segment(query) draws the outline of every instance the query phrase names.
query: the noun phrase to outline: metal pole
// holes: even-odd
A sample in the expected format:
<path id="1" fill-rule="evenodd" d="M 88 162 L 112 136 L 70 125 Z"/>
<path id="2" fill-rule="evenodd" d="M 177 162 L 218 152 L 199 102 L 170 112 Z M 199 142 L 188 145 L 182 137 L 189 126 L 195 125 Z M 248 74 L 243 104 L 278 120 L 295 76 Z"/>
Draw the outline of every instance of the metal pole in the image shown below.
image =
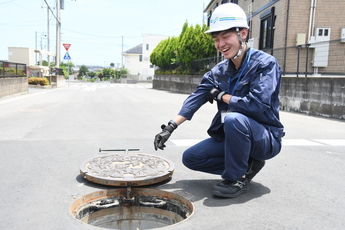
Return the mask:
<path id="1" fill-rule="evenodd" d="M 297 77 L 299 77 L 299 70 L 300 58 L 300 54 L 301 46 L 303 45 L 299 45 L 297 46 L 298 48 L 298 53 L 297 68 Z"/>
<path id="2" fill-rule="evenodd" d="M 283 70 L 284 75 L 286 72 L 286 66 L 287 50 L 287 44 L 288 32 L 289 20 L 290 4 L 290 0 L 288 0 L 287 4 L 286 19 L 285 31 L 284 44 L 284 53 Z"/>
<path id="3" fill-rule="evenodd" d="M 125 149 L 103 149 L 99 148 L 99 152 L 106 151 L 125 151 L 126 153 L 127 155 L 128 153 L 128 151 L 139 151 L 140 149 L 139 148 Z"/>
<path id="4" fill-rule="evenodd" d="M 306 56 L 306 66 L 305 77 L 307 77 L 308 71 L 308 64 L 309 52 L 309 48 L 310 44 L 306 44 L 307 51 Z"/>
<path id="5" fill-rule="evenodd" d="M 57 0 L 56 3 L 56 15 L 57 19 L 56 28 L 56 53 L 55 64 L 56 68 L 59 68 L 60 64 L 60 29 L 61 25 L 60 20 L 60 0 Z"/>
<path id="6" fill-rule="evenodd" d="M 122 65 L 121 69 L 123 69 L 123 35 L 122 38 L 122 51 L 121 55 Z"/>
<path id="7" fill-rule="evenodd" d="M 37 51 L 37 31 L 35 31 L 35 48 Z M 35 65 L 37 65 L 37 52 L 35 52 Z"/>
<path id="8" fill-rule="evenodd" d="M 47 7 L 47 50 L 49 53 L 50 49 L 50 40 L 48 39 L 50 39 L 49 35 L 50 37 L 49 32 L 49 7 Z M 50 68 L 50 56 L 48 53 L 47 60 L 48 64 L 48 68 Z M 50 71 L 49 72 L 50 74 Z"/>

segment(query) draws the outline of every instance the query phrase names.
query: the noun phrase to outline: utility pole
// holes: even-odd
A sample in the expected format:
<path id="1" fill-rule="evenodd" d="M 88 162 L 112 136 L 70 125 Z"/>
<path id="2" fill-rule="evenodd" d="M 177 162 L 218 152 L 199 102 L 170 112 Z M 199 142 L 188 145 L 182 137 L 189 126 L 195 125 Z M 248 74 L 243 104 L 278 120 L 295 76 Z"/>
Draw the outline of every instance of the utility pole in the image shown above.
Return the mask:
<path id="1" fill-rule="evenodd" d="M 60 33 L 61 27 L 60 10 L 60 0 L 57 0 L 56 3 L 56 15 L 57 19 L 56 30 L 56 50 L 55 67 L 58 68 L 59 68 L 60 64 Z"/>
<path id="2" fill-rule="evenodd" d="M 121 59 L 122 65 L 121 69 L 123 69 L 123 35 L 122 38 L 122 48 Z"/>
<path id="3" fill-rule="evenodd" d="M 47 7 L 47 50 L 49 53 L 50 49 L 50 39 L 49 35 L 50 37 L 49 33 L 50 35 L 49 28 L 49 7 Z M 47 56 L 48 67 L 50 67 L 50 55 Z"/>

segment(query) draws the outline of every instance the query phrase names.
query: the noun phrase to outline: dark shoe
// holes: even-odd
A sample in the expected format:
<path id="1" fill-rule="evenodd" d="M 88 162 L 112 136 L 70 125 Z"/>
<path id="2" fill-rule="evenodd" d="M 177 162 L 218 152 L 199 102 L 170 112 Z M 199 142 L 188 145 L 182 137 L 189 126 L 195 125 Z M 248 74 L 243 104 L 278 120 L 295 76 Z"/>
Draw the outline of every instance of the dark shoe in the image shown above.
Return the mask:
<path id="1" fill-rule="evenodd" d="M 248 163 L 248 169 L 246 173 L 246 178 L 248 179 L 248 183 L 252 180 L 255 175 L 264 167 L 265 163 L 265 161 L 262 161 L 254 159 L 250 157 Z"/>
<path id="2" fill-rule="evenodd" d="M 224 180 L 217 184 L 213 186 L 212 194 L 216 196 L 223 197 L 232 198 L 236 197 L 245 192 L 249 190 L 249 181 L 246 179 L 248 178 L 240 178 L 235 181 Z"/>

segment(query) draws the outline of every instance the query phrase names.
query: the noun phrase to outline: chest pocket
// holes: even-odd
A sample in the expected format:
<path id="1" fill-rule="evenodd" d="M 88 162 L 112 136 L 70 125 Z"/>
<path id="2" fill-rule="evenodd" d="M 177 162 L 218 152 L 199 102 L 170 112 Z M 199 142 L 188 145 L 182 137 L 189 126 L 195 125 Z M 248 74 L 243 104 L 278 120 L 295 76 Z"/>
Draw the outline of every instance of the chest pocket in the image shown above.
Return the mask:
<path id="1" fill-rule="evenodd" d="M 247 95 L 249 93 L 250 89 L 250 83 L 249 81 L 245 81 L 243 82 L 239 82 L 239 83 L 236 88 L 234 92 L 234 95 L 237 96 L 243 97 Z"/>
<path id="2" fill-rule="evenodd" d="M 223 91 L 227 92 L 228 90 L 228 80 L 226 76 L 222 76 L 217 74 L 215 74 L 216 78 L 216 83 L 218 88 Z"/>

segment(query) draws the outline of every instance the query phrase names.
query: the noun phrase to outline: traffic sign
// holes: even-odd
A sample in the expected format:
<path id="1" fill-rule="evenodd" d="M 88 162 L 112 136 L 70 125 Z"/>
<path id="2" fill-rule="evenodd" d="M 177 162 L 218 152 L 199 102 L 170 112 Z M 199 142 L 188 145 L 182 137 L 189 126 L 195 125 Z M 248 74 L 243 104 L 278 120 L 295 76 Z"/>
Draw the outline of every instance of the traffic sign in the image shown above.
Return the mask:
<path id="1" fill-rule="evenodd" d="M 71 44 L 63 44 L 63 45 L 66 50 L 67 52 L 69 48 L 70 48 Z"/>
<path id="2" fill-rule="evenodd" d="M 66 60 L 71 60 L 71 58 L 68 52 L 65 53 L 67 54 L 65 54 L 63 59 Z"/>

